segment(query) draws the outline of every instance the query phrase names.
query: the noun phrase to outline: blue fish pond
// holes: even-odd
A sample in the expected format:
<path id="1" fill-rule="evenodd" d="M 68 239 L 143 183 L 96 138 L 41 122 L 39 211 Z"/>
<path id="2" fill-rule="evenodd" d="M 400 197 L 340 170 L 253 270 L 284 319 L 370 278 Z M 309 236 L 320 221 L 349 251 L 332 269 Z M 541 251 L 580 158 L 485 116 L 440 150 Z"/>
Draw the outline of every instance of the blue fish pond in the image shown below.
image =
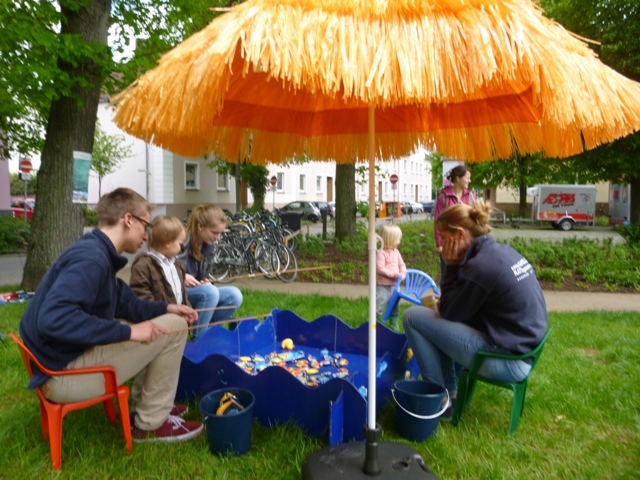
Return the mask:
<path id="1" fill-rule="evenodd" d="M 214 390 L 225 388 L 243 388 L 251 391 L 255 397 L 254 416 L 260 423 L 268 427 L 292 421 L 302 427 L 311 436 L 329 435 L 329 444 L 336 445 L 347 441 L 363 439 L 363 428 L 367 420 L 368 382 L 368 323 L 353 329 L 334 315 L 325 315 L 310 323 L 291 311 L 275 309 L 265 320 L 244 320 L 232 332 L 218 325 L 208 329 L 197 341 L 187 344 L 184 352 L 176 401 L 195 400 Z M 376 408 L 378 412 L 391 400 L 391 389 L 396 380 L 417 377 L 418 369 L 415 360 L 407 361 L 407 341 L 405 335 L 396 333 L 379 323 L 377 327 L 376 378 Z M 283 350 L 281 342 L 289 337 L 295 345 L 292 350 Z"/>

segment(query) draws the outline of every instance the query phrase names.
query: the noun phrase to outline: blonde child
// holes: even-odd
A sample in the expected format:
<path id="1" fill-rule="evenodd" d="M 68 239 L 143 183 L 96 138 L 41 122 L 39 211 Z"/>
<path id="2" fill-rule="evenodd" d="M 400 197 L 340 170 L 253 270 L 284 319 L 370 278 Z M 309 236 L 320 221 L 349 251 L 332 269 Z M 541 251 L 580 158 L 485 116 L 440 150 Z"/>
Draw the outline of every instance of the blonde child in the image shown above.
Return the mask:
<path id="1" fill-rule="evenodd" d="M 384 225 L 379 232 L 383 242 L 383 248 L 377 251 L 376 266 L 376 314 L 380 320 L 387 307 L 393 289 L 399 277 L 404 279 L 406 275 L 406 266 L 400 253 L 397 248 L 401 242 L 402 236 L 402 231 L 397 225 Z M 399 327 L 399 310 L 396 305 L 389 318 L 389 327 L 397 331 Z"/>
<path id="2" fill-rule="evenodd" d="M 152 221 L 147 243 L 150 251 L 140 253 L 133 262 L 131 270 L 130 286 L 138 297 L 144 299 L 189 305 L 185 289 L 185 280 L 186 272 L 184 267 L 180 262 L 176 262 L 176 255 L 180 253 L 182 244 L 186 238 L 186 231 L 181 221 L 177 217 L 159 216 Z"/>

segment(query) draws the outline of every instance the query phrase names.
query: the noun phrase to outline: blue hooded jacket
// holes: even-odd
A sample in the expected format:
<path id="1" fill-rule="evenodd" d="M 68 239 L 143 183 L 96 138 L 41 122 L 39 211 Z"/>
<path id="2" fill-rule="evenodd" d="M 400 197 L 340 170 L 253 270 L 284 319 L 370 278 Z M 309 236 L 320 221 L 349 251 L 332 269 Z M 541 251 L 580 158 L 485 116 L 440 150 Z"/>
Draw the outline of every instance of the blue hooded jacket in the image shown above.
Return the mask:
<path id="1" fill-rule="evenodd" d="M 21 320 L 20 333 L 25 344 L 45 367 L 55 370 L 61 370 L 91 347 L 130 340 L 131 326 L 122 323 L 115 318 L 137 323 L 154 318 L 167 312 L 166 302 L 152 302 L 138 299 L 128 285 L 116 276 L 116 272 L 126 265 L 128 259 L 120 255 L 109 238 L 97 228 L 73 243 L 56 261 L 42 279 Z M 32 389 L 43 384 L 49 377 L 35 369 L 28 388 Z"/>

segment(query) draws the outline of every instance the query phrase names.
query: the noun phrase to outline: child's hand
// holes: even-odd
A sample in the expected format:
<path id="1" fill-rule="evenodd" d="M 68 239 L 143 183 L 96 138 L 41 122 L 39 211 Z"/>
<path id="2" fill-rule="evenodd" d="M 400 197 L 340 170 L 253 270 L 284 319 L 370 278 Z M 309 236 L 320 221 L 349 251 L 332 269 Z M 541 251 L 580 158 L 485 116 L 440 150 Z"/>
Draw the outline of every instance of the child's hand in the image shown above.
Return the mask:
<path id="1" fill-rule="evenodd" d="M 190 324 L 194 322 L 198 317 L 198 313 L 192 307 L 185 305 L 169 304 L 167 308 L 167 313 L 173 313 L 181 316 Z"/>

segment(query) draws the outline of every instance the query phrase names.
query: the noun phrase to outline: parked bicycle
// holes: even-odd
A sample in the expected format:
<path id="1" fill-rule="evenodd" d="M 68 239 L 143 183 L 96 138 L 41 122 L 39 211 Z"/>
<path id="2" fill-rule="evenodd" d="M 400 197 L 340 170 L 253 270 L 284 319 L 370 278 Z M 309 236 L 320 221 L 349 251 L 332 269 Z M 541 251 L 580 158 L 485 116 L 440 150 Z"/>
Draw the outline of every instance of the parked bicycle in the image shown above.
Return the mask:
<path id="1" fill-rule="evenodd" d="M 276 277 L 284 282 L 293 282 L 297 276 L 297 260 L 291 248 L 287 246 L 285 241 L 286 233 L 267 211 L 257 215 L 243 214 L 232 216 L 233 222 L 225 231 L 224 235 L 217 244 L 216 251 L 204 260 L 205 275 L 216 283 L 228 283 L 246 271 L 250 274 L 258 273 L 268 278 Z"/>

